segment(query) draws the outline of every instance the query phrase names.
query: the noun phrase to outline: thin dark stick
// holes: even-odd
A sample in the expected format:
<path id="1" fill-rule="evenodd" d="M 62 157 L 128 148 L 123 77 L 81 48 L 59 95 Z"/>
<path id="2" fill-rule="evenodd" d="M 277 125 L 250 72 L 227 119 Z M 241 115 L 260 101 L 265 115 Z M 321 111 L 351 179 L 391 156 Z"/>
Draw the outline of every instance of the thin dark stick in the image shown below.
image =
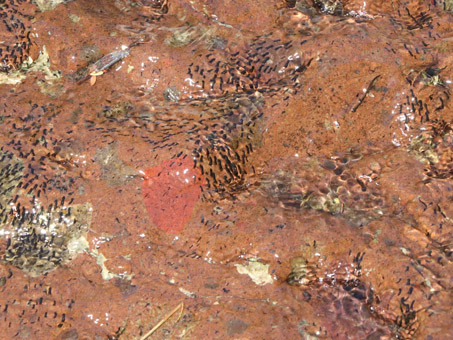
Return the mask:
<path id="1" fill-rule="evenodd" d="M 381 75 L 376 75 L 372 80 L 366 90 L 362 96 L 359 100 L 359 101 L 351 110 L 351 112 L 355 112 L 358 108 L 363 102 L 370 90 L 374 87 L 375 83 L 380 76 Z"/>

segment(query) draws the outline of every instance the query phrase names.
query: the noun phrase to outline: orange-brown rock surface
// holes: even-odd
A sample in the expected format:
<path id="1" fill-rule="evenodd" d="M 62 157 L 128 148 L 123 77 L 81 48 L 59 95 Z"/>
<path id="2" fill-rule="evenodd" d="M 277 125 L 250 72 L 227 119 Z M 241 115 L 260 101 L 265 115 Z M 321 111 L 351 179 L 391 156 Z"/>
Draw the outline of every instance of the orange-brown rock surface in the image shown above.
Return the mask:
<path id="1" fill-rule="evenodd" d="M 451 1 L 348 1 L 344 0 L 188 1 L 79 0 L 58 2 L 0 1 L 0 284 L 0 339 L 142 339 L 159 321 L 166 320 L 148 339 L 451 339 L 453 194 L 452 141 L 453 21 Z"/>

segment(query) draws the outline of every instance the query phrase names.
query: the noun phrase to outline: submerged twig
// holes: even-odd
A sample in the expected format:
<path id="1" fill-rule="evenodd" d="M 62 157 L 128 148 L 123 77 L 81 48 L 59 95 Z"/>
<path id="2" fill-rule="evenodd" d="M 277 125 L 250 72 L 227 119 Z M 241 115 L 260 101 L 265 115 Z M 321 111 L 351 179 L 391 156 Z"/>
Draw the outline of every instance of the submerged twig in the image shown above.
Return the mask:
<path id="1" fill-rule="evenodd" d="M 179 304 L 160 321 L 147 333 L 141 338 L 140 339 L 140 340 L 144 340 L 148 338 L 151 335 L 160 327 L 179 309 L 180 309 L 180 313 L 176 322 L 179 320 L 182 314 L 184 307 L 184 303 L 182 302 Z"/>
<path id="2" fill-rule="evenodd" d="M 374 87 L 375 83 L 380 76 L 381 75 L 378 75 L 374 77 L 367 88 L 366 89 L 362 96 L 359 100 L 359 101 L 351 110 L 351 112 L 355 112 L 358 108 L 363 102 L 370 90 Z"/>
<path id="3" fill-rule="evenodd" d="M 129 48 L 124 48 L 126 49 L 120 49 L 122 50 L 112 52 L 104 56 L 100 59 L 90 66 L 90 68 L 92 72 L 97 71 L 104 71 L 106 70 L 114 64 L 129 55 Z"/>
<path id="4" fill-rule="evenodd" d="M 110 53 L 105 55 L 79 72 L 83 73 L 77 83 L 80 83 L 91 77 L 91 85 L 94 85 L 96 76 L 100 76 L 106 72 L 109 68 L 126 57 L 130 54 L 130 49 L 145 42 L 137 41 L 128 46 L 122 46 L 121 50 L 114 51 Z"/>

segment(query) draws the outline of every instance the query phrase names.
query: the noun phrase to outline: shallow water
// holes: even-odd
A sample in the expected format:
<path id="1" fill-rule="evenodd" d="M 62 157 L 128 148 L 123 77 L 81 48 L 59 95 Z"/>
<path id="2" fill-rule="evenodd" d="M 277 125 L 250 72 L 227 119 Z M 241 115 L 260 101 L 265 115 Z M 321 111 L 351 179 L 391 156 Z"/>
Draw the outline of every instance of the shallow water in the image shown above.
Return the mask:
<path id="1" fill-rule="evenodd" d="M 147 1 L 111 0 L 39 1 L 0 1 L 1 25 L 0 78 L 0 320 L 3 339 L 140 339 L 161 321 L 165 321 L 148 339 L 452 339 L 450 309 L 452 301 L 453 137 L 451 104 L 453 32 L 452 1 L 231 1 Z M 182 302 L 183 307 L 166 320 L 169 313 Z"/>

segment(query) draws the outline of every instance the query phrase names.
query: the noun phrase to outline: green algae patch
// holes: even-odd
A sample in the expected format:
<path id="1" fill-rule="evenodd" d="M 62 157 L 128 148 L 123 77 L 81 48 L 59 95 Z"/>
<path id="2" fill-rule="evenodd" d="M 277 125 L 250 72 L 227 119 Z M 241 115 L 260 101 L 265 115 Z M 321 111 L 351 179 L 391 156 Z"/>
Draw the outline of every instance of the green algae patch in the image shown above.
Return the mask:
<path id="1" fill-rule="evenodd" d="M 127 114 L 132 111 L 134 107 L 133 106 L 129 101 L 125 101 L 116 104 L 112 106 L 106 107 L 102 112 L 97 115 L 101 117 L 112 118 L 122 118 L 127 117 Z"/>
<path id="2" fill-rule="evenodd" d="M 338 16 L 342 16 L 344 14 L 344 10 L 342 2 L 338 0 L 314 0 L 315 5 L 321 12 L 329 14 Z"/>
<path id="3" fill-rule="evenodd" d="M 215 28 L 208 28 L 200 24 L 195 26 L 185 26 L 178 28 L 174 29 L 172 35 L 165 40 L 166 44 L 173 47 L 181 47 L 200 41 L 205 41 L 210 45 L 210 39 L 214 36 Z"/>
<path id="4" fill-rule="evenodd" d="M 96 260 L 96 264 L 100 267 L 101 271 L 101 276 L 103 280 L 108 281 L 109 281 L 115 278 L 116 279 L 124 280 L 129 281 L 131 280 L 133 275 L 131 274 L 117 274 L 109 270 L 105 264 L 109 259 L 104 256 L 104 254 L 103 254 L 96 249 L 92 249 L 94 250 L 87 250 L 88 253 Z"/>
<path id="5" fill-rule="evenodd" d="M 439 6 L 443 6 L 443 10 L 447 12 L 453 13 L 453 0 L 446 0 L 444 1 L 439 3 Z"/>
<path id="6" fill-rule="evenodd" d="M 69 14 L 69 17 L 72 22 L 77 23 L 80 21 L 80 17 L 74 14 Z"/>
<path id="7" fill-rule="evenodd" d="M 107 281 L 110 280 L 115 277 L 115 274 L 109 271 L 105 265 L 104 263 L 108 260 L 107 259 L 102 253 L 98 253 L 97 250 L 94 255 L 96 255 L 96 261 L 99 266 L 100 266 L 101 270 L 101 275 L 103 279 L 103 280 Z"/>
<path id="8" fill-rule="evenodd" d="M 269 273 L 269 265 L 261 263 L 257 261 L 250 261 L 247 266 L 240 264 L 235 264 L 236 270 L 237 268 L 238 273 L 243 274 L 247 274 L 252 280 L 255 284 L 260 285 L 272 284 L 274 280 Z"/>
<path id="9" fill-rule="evenodd" d="M 38 7 L 42 12 L 55 9 L 58 5 L 66 1 L 64 0 L 35 0 L 35 2 Z"/>
<path id="10" fill-rule="evenodd" d="M 412 152 L 419 161 L 425 164 L 435 164 L 439 162 L 439 158 L 435 151 L 435 144 L 433 141 L 433 136 L 429 135 L 422 134 L 412 139 L 409 151 Z"/>
<path id="11" fill-rule="evenodd" d="M 134 179 L 137 173 L 134 169 L 126 165 L 120 158 L 117 153 L 117 146 L 115 143 L 104 148 L 99 148 L 96 152 L 95 156 L 95 160 L 99 165 L 101 169 L 101 180 L 105 181 L 109 187 L 115 187 L 120 186 L 129 182 Z"/>

